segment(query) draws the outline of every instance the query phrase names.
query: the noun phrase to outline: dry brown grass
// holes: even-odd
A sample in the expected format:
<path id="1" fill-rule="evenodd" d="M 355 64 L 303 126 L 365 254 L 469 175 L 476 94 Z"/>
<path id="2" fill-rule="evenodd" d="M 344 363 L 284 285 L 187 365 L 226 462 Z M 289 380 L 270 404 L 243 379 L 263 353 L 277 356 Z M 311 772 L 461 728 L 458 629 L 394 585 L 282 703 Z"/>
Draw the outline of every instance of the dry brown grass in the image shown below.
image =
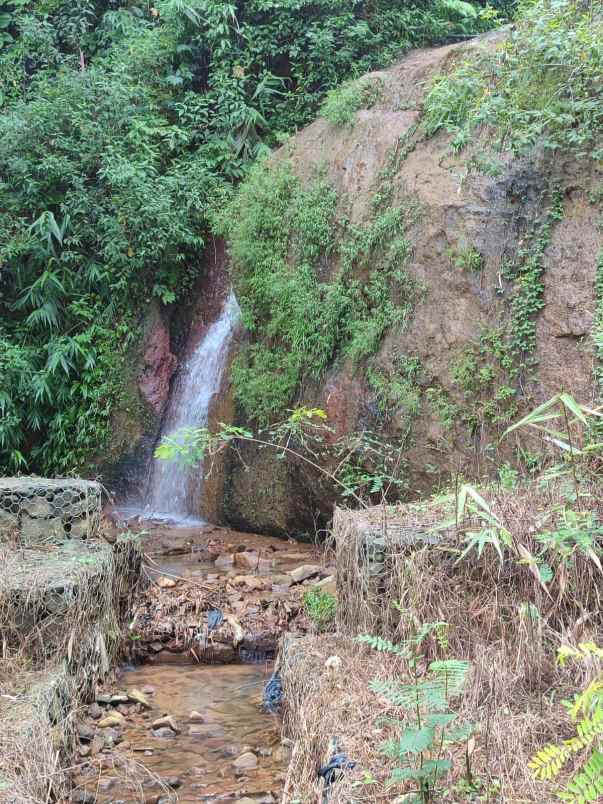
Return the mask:
<path id="1" fill-rule="evenodd" d="M 103 543 L 72 540 L 67 546 L 47 545 L 18 550 L 5 550 L 0 562 L 0 801 L 9 804 L 46 804 L 67 795 L 68 783 L 66 768 L 70 763 L 74 745 L 74 718 L 81 701 L 89 698 L 99 680 L 105 676 L 120 648 L 122 623 L 138 583 L 141 555 L 136 543 L 122 541 L 112 549 Z"/>
<path id="2" fill-rule="evenodd" d="M 329 802 L 392 801 L 405 789 L 384 789 L 389 761 L 376 750 L 389 730 L 377 721 L 385 715 L 397 715 L 384 699 L 368 691 L 369 679 L 409 674 L 393 656 L 368 652 L 352 641 L 356 633 L 378 633 L 397 641 L 410 637 L 422 622 L 449 622 L 447 656 L 470 660 L 473 668 L 459 711 L 462 719 L 478 724 L 476 743 L 471 762 L 473 771 L 492 791 L 482 801 L 547 802 L 556 800 L 551 788 L 534 781 L 526 765 L 532 753 L 546 743 L 566 737 L 572 731 L 561 702 L 583 684 L 588 670 L 572 667 L 563 670 L 555 663 L 557 649 L 562 642 L 603 641 L 601 573 L 591 559 L 578 554 L 571 566 L 564 566 L 552 550 L 546 555 L 555 575 L 545 591 L 526 565 L 516 560 L 520 545 L 534 555 L 542 549 L 535 536 L 544 529 L 553 529 L 561 520 L 562 508 L 571 490 L 559 480 L 555 483 L 526 485 L 509 492 L 493 487 L 484 494 L 493 512 L 512 535 L 513 547 L 506 551 L 501 565 L 493 548 L 458 561 L 466 531 L 476 526 L 475 518 L 437 532 L 436 523 L 454 519 L 455 502 L 453 495 L 427 503 L 361 512 L 337 511 L 334 526 L 337 551 L 338 624 L 342 636 L 303 643 L 297 649 L 288 642 L 282 656 L 287 702 L 286 729 L 295 743 L 285 802 L 322 802 L 316 772 L 329 756 L 329 738 L 338 737 L 340 746 L 359 766 L 347 774 L 329 798 Z M 323 667 L 329 654 L 338 654 L 344 663 L 338 675 Z M 601 501 L 594 487 L 583 502 L 601 517 Z M 354 787 L 364 769 L 374 774 L 380 784 Z M 461 754 L 446 785 L 453 788 L 465 764 Z M 439 650 L 435 642 L 425 645 L 426 659 L 436 658 Z M 466 801 L 467 797 L 450 791 L 444 801 Z M 391 605 L 394 600 L 401 603 L 401 613 Z M 499 793 L 491 786 L 498 781 Z"/>

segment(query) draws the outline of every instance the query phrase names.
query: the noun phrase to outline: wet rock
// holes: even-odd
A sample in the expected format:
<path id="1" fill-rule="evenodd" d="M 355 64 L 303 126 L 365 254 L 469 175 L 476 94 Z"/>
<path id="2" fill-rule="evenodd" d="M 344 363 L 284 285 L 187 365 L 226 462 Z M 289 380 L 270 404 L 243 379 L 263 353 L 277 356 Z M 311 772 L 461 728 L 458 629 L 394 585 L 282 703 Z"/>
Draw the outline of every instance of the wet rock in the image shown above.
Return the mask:
<path id="1" fill-rule="evenodd" d="M 125 724 L 125 719 L 123 715 L 119 712 L 115 711 L 104 717 L 100 720 L 98 724 L 100 728 L 123 727 Z"/>
<path id="2" fill-rule="evenodd" d="M 158 718 L 152 722 L 152 729 L 160 729 L 166 727 L 177 733 L 181 732 L 177 725 L 172 716 L 168 715 L 165 715 L 159 718 Z"/>
<path id="3" fill-rule="evenodd" d="M 162 576 L 157 579 L 157 584 L 161 589 L 173 588 L 177 586 L 177 581 L 171 578 L 164 576 Z"/>
<path id="4" fill-rule="evenodd" d="M 240 568 L 254 571 L 258 568 L 259 558 L 257 551 L 246 551 L 234 553 L 234 565 Z"/>
<path id="5" fill-rule="evenodd" d="M 176 733 L 172 729 L 168 727 L 161 727 L 152 731 L 153 736 L 162 739 L 173 739 L 176 737 Z"/>
<path id="6" fill-rule="evenodd" d="M 83 722 L 78 724 L 76 729 L 79 739 L 87 742 L 91 741 L 94 737 L 96 732 L 95 728 L 89 724 Z"/>
<path id="7" fill-rule="evenodd" d="M 250 770 L 257 768 L 258 760 L 255 754 L 251 751 L 247 751 L 236 758 L 233 762 L 234 768 L 239 771 Z"/>
<path id="8" fill-rule="evenodd" d="M 225 553 L 218 556 L 214 564 L 215 568 L 221 568 L 226 569 L 231 567 L 234 563 L 234 555 Z"/>
<path id="9" fill-rule="evenodd" d="M 97 720 L 103 715 L 103 710 L 98 703 L 94 702 L 88 706 L 88 714 L 92 719 Z"/>
<path id="10" fill-rule="evenodd" d="M 319 575 L 321 571 L 321 567 L 318 565 L 307 564 L 296 568 L 289 573 L 294 583 L 298 584 L 308 579 Z"/>
<path id="11" fill-rule="evenodd" d="M 141 690 L 136 688 L 128 689 L 127 695 L 129 700 L 139 704 L 143 707 L 148 709 L 152 708 L 152 707 L 148 700 Z"/>
<path id="12" fill-rule="evenodd" d="M 155 642 L 150 643 L 150 648 L 156 653 L 160 653 L 163 649 L 163 645 L 162 643 L 158 641 L 153 641 Z"/>
<path id="13" fill-rule="evenodd" d="M 205 719 L 202 714 L 196 711 L 197 710 L 192 710 L 189 715 L 189 721 L 192 723 L 204 723 Z"/>

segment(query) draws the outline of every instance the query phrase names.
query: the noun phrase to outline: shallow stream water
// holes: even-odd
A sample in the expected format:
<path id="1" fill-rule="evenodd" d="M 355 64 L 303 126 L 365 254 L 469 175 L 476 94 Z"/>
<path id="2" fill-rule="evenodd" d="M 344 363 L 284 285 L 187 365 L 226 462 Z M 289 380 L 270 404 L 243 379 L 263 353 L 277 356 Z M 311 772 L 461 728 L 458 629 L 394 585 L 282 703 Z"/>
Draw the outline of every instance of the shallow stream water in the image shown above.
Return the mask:
<path id="1" fill-rule="evenodd" d="M 280 742 L 280 726 L 276 718 L 261 711 L 261 692 L 271 669 L 265 666 L 249 665 L 225 665 L 220 667 L 202 666 L 144 666 L 124 674 L 123 684 L 129 688 L 154 688 L 155 692 L 148 696 L 154 705 L 148 720 L 129 727 L 124 733 L 124 740 L 130 744 L 130 751 L 148 770 L 150 775 L 142 783 L 146 794 L 160 793 L 169 800 L 169 794 L 154 780 L 153 775 L 165 783 L 179 781 L 171 799 L 183 802 L 202 802 L 235 801 L 248 797 L 255 801 L 278 801 L 285 759 Z M 164 738 L 153 736 L 151 721 L 165 713 L 170 714 L 181 732 L 174 737 Z M 140 793 L 127 791 L 127 786 L 116 780 L 109 790 L 105 801 L 140 801 Z M 238 772 L 233 762 L 241 755 L 250 750 L 257 756 L 257 768 Z M 190 722 L 191 711 L 202 715 L 204 723 Z"/>

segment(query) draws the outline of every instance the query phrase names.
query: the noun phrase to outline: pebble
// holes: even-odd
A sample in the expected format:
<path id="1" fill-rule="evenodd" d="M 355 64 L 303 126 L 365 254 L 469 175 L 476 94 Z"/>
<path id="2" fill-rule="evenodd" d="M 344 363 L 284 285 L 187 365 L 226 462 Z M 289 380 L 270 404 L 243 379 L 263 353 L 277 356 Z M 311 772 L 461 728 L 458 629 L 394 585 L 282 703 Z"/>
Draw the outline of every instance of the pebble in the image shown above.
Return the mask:
<path id="1" fill-rule="evenodd" d="M 233 761 L 233 766 L 238 770 L 249 770 L 254 769 L 258 766 L 258 761 L 256 756 L 252 751 L 247 751 L 241 755 Z"/>
<path id="2" fill-rule="evenodd" d="M 152 733 L 155 737 L 163 739 L 171 739 L 176 737 L 176 733 L 172 729 L 168 727 L 162 727 L 157 729 L 153 729 Z"/>
<path id="3" fill-rule="evenodd" d="M 189 715 L 189 721 L 193 723 L 204 723 L 205 719 L 202 714 L 195 710 L 192 710 Z"/>
<path id="4" fill-rule="evenodd" d="M 155 720 L 151 723 L 153 729 L 159 729 L 167 727 L 176 733 L 181 732 L 171 715 L 164 715 L 163 716 Z"/>
<path id="5" fill-rule="evenodd" d="M 137 703 L 146 708 L 151 709 L 152 707 L 142 691 L 136 688 L 132 688 L 127 691 L 128 699 L 133 702 Z"/>
<path id="6" fill-rule="evenodd" d="M 125 725 L 125 719 L 123 715 L 119 712 L 115 711 L 101 719 L 98 724 L 100 728 L 115 727 L 119 727 Z"/>
<path id="7" fill-rule="evenodd" d="M 97 729 L 86 723 L 79 723 L 77 726 L 77 731 L 78 737 L 82 740 L 89 742 L 93 739 Z"/>
<path id="8" fill-rule="evenodd" d="M 152 695 L 155 693 L 155 689 L 156 688 L 151 685 L 146 685 L 141 688 L 142 693 L 146 695 Z"/>
<path id="9" fill-rule="evenodd" d="M 164 589 L 176 587 L 177 581 L 171 578 L 164 576 L 160 576 L 157 581 L 157 584 L 159 587 Z"/>
<path id="10" fill-rule="evenodd" d="M 183 784 L 180 778 L 176 776 L 165 779 L 165 784 L 169 787 L 173 789 L 179 788 Z"/>

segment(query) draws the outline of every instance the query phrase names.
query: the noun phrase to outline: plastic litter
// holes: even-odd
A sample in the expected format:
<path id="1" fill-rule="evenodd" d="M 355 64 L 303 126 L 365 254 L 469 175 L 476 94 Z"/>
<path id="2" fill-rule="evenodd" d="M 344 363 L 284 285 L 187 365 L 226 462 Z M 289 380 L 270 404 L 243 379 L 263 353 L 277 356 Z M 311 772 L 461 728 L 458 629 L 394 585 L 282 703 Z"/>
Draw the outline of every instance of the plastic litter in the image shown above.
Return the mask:
<path id="1" fill-rule="evenodd" d="M 318 772 L 319 776 L 324 779 L 326 787 L 329 787 L 343 775 L 343 771 L 356 767 L 356 762 L 349 759 L 345 753 L 340 752 L 334 754 L 327 765 L 323 766 Z"/>
<path id="2" fill-rule="evenodd" d="M 207 614 L 207 619 L 208 633 L 218 628 L 224 621 L 224 617 L 223 612 L 219 609 L 210 609 Z"/>
<path id="3" fill-rule="evenodd" d="M 263 706 L 266 711 L 272 713 L 278 712 L 283 700 L 283 688 L 280 674 L 278 671 L 274 671 L 264 687 L 263 694 Z"/>

